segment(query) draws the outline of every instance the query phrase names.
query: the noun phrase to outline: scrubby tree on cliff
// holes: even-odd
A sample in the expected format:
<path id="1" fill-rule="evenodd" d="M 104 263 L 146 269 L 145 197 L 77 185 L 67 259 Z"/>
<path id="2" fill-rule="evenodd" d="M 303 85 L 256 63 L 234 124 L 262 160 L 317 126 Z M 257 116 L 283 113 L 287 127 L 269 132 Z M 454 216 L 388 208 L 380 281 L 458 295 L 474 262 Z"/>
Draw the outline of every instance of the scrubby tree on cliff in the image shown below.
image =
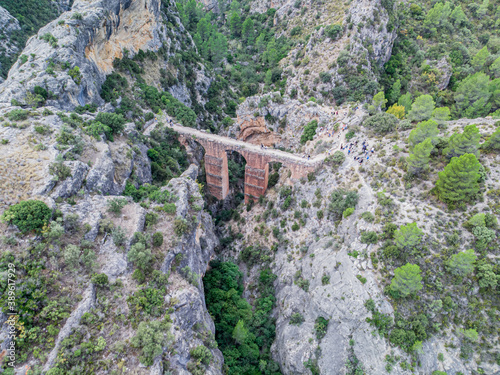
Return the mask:
<path id="1" fill-rule="evenodd" d="M 422 280 L 420 266 L 408 263 L 400 268 L 395 269 L 394 276 L 390 287 L 392 292 L 398 293 L 400 297 L 405 297 L 422 289 Z"/>
<path id="2" fill-rule="evenodd" d="M 427 138 L 426 140 L 416 145 L 410 153 L 409 157 L 407 158 L 408 168 L 408 173 L 416 176 L 426 172 L 429 168 L 430 155 L 434 147 L 430 138 Z"/>
<path id="3" fill-rule="evenodd" d="M 461 156 L 452 158 L 449 164 L 445 167 L 444 171 L 438 173 L 439 178 L 436 184 L 437 195 L 442 202 L 450 203 L 467 202 L 473 200 L 479 191 L 479 182 L 481 165 L 474 154 L 465 154 Z"/>
<path id="4" fill-rule="evenodd" d="M 449 140 L 449 146 L 443 150 L 443 154 L 450 158 L 454 157 L 458 157 L 467 153 L 472 154 L 479 158 L 479 146 L 480 135 L 479 131 L 475 125 L 469 125 L 464 128 L 463 134 L 456 133 L 451 136 Z"/>

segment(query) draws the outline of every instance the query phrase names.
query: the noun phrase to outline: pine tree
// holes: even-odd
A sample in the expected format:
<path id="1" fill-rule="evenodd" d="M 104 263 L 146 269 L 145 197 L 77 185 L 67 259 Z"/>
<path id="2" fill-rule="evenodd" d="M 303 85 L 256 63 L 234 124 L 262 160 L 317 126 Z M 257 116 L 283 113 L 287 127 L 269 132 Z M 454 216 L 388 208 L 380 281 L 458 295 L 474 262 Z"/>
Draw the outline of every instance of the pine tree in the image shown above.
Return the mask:
<path id="1" fill-rule="evenodd" d="M 432 115 L 432 120 L 436 121 L 439 125 L 443 125 L 444 123 L 450 119 L 450 109 L 447 107 L 440 107 L 433 110 Z"/>
<path id="2" fill-rule="evenodd" d="M 401 83 L 399 79 L 392 85 L 392 86 L 389 97 L 391 105 L 397 102 L 401 95 Z"/>
<path id="3" fill-rule="evenodd" d="M 474 57 L 471 62 L 472 67 L 477 71 L 482 69 L 482 68 L 485 64 L 490 54 L 487 47 L 488 46 L 484 46 Z"/>
<path id="4" fill-rule="evenodd" d="M 430 138 L 433 143 L 439 133 L 437 125 L 439 125 L 435 121 L 431 120 L 428 121 L 424 121 L 419 123 L 415 129 L 410 132 L 408 140 L 410 144 L 410 147 L 414 147 L 428 138 Z"/>
<path id="5" fill-rule="evenodd" d="M 456 133 L 451 136 L 449 140 L 449 146 L 443 150 L 443 155 L 449 158 L 458 157 L 467 153 L 470 154 L 474 154 L 478 159 L 479 155 L 479 145 L 480 135 L 479 131 L 475 125 L 469 125 L 464 128 L 463 134 Z"/>
<path id="6" fill-rule="evenodd" d="M 487 140 L 482 146 L 483 149 L 490 151 L 500 151 L 500 125 L 496 130 Z"/>
<path id="7" fill-rule="evenodd" d="M 401 96 L 398 100 L 398 105 L 404 106 L 405 108 L 405 112 L 407 115 L 410 111 L 412 107 L 412 100 L 411 95 L 408 91 L 407 93 Z"/>
<path id="8" fill-rule="evenodd" d="M 398 248 L 408 251 L 413 249 L 418 246 L 421 242 L 423 234 L 422 230 L 418 228 L 417 224 L 414 222 L 403 226 L 399 229 L 394 232 L 394 239 L 396 244 Z"/>
<path id="9" fill-rule="evenodd" d="M 440 21 L 442 17 L 443 9 L 443 3 L 436 3 L 433 8 L 430 9 L 423 23 L 423 26 L 427 28 L 437 28 L 439 25 Z"/>
<path id="10" fill-rule="evenodd" d="M 460 6 L 455 7 L 450 17 L 455 27 L 460 27 L 467 23 L 468 19 L 463 10 L 461 5 L 458 5 Z"/>
<path id="11" fill-rule="evenodd" d="M 263 53 L 266 48 L 266 37 L 265 33 L 262 33 L 257 37 L 256 42 L 256 46 L 259 53 Z"/>
<path id="12" fill-rule="evenodd" d="M 470 118 L 474 118 L 487 115 L 491 108 L 491 103 L 489 101 L 491 94 L 489 89 L 490 79 L 484 72 L 480 72 L 469 76 L 459 83 L 458 87 L 454 95 L 455 103 L 455 109 L 457 116 L 464 116 Z"/>
<path id="13" fill-rule="evenodd" d="M 465 154 L 461 156 L 452 158 L 449 164 L 445 167 L 444 171 L 438 173 L 439 178 L 436 184 L 437 193 L 440 200 L 447 203 L 455 203 L 463 201 L 465 202 L 473 200 L 479 191 L 479 182 L 481 165 L 474 154 Z"/>
<path id="14" fill-rule="evenodd" d="M 270 65 L 274 65 L 278 63 L 279 61 L 279 54 L 277 49 L 275 37 L 274 39 L 273 37 L 267 45 L 267 48 L 265 54 L 267 60 Z"/>
<path id="15" fill-rule="evenodd" d="M 420 121 L 427 120 L 430 118 L 435 107 L 435 103 L 431 95 L 421 95 L 415 99 L 410 112 L 408 114 L 408 119 L 411 121 Z"/>
<path id="16" fill-rule="evenodd" d="M 470 249 L 467 251 L 452 255 L 450 259 L 447 264 L 451 272 L 456 275 L 460 275 L 464 276 L 473 272 L 474 268 L 474 263 L 478 257 L 474 254 L 474 250 Z"/>
<path id="17" fill-rule="evenodd" d="M 411 152 L 407 159 L 408 167 L 408 173 L 412 175 L 419 175 L 428 170 L 429 168 L 430 154 L 434 147 L 430 138 L 427 138 L 426 140 L 416 145 Z"/>
<path id="18" fill-rule="evenodd" d="M 254 35 L 254 24 L 253 20 L 249 17 L 244 22 L 242 28 L 242 33 L 243 41 L 249 45 L 253 45 L 255 36 Z"/>
<path id="19" fill-rule="evenodd" d="M 241 29 L 242 25 L 240 16 L 238 12 L 234 11 L 231 16 L 230 21 L 229 19 L 231 34 L 235 37 L 239 37 L 241 34 Z"/>
<path id="20" fill-rule="evenodd" d="M 216 66 L 220 65 L 227 53 L 227 42 L 226 38 L 223 34 L 219 33 L 217 33 L 217 35 L 212 39 L 211 48 L 212 61 Z"/>
<path id="21" fill-rule="evenodd" d="M 379 111 L 382 109 L 386 107 L 387 100 L 383 91 L 381 91 L 374 96 L 373 99 L 372 103 L 375 108 Z"/>
<path id="22" fill-rule="evenodd" d="M 396 292 L 400 294 L 400 296 L 405 297 L 412 293 L 416 292 L 422 289 L 422 280 L 420 266 L 408 263 L 401 267 L 395 269 L 395 274 L 393 279 L 391 283 L 391 290 Z"/>
<path id="23" fill-rule="evenodd" d="M 493 77 L 499 78 L 500 76 L 500 57 L 494 60 L 494 61 L 490 66 L 489 68 L 491 73 L 495 76 Z"/>
<path id="24" fill-rule="evenodd" d="M 205 42 L 209 39 L 211 28 L 211 24 L 204 18 L 203 18 L 198 22 L 197 27 L 197 32 L 199 35 L 202 41 Z"/>

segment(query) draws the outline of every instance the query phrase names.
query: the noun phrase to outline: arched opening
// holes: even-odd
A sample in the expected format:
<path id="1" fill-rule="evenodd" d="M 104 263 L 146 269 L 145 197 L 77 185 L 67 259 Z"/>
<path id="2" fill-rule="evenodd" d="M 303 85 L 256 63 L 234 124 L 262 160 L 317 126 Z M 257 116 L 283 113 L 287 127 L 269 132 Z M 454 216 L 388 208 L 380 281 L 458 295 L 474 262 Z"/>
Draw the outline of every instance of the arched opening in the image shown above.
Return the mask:
<path id="1" fill-rule="evenodd" d="M 232 200 L 235 206 L 239 205 L 244 199 L 245 168 L 247 164 L 246 159 L 239 152 L 235 151 L 227 151 L 228 165 L 229 189 L 230 196 L 227 197 Z"/>

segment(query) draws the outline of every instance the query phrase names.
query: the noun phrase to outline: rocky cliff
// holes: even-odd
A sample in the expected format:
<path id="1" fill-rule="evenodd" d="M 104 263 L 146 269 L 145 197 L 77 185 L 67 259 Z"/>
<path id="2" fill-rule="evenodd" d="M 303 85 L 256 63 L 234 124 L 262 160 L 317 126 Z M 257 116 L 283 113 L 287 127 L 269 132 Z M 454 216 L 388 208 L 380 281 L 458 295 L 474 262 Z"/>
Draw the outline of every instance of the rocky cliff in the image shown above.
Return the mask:
<path id="1" fill-rule="evenodd" d="M 193 49 L 192 41 L 180 21 L 173 6 L 164 6 L 160 0 L 99 0 L 89 2 L 81 0 L 75 1 L 71 9 L 43 28 L 29 40 L 23 54 L 29 58 L 29 70 L 20 62 L 14 64 L 5 83 L 0 90 L 0 103 L 9 104 L 14 100 L 25 104 L 27 93 L 33 93 L 36 86 L 42 87 L 50 93 L 48 104 L 64 109 L 70 109 L 92 103 L 100 105 L 104 103 L 99 94 L 107 75 L 114 71 L 113 62 L 126 56 L 133 57 L 139 50 L 157 52 L 161 47 L 173 54 L 175 50 L 181 49 L 180 41 L 175 40 L 175 34 L 186 39 Z M 186 96 L 186 88 L 182 85 L 172 89 L 173 93 L 181 98 Z M 168 22 L 169 28 L 163 23 Z M 206 80 L 206 76 L 199 79 Z"/>
<path id="2" fill-rule="evenodd" d="M 12 40 L 10 40 L 13 31 L 20 30 L 20 26 L 18 20 L 11 15 L 4 7 L 0 7 L 0 34 L 2 37 L 0 43 L 0 48 L 1 54 L 8 58 L 18 52 L 18 48 Z"/>

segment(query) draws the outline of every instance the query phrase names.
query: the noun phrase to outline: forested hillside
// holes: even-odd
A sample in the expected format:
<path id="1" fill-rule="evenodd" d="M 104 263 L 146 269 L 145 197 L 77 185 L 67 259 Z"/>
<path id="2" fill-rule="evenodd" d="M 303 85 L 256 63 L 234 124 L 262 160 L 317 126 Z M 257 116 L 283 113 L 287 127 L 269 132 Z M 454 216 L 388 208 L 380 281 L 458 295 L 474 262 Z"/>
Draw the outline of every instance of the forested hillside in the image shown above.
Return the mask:
<path id="1" fill-rule="evenodd" d="M 261 375 L 500 374 L 500 225 L 500 3 L 496 0 L 478 2 L 365 0 L 216 0 L 57 0 L 0 1 L 0 75 L 6 80 L 0 83 L 0 372 L 6 375 L 126 374 L 147 375 Z"/>

